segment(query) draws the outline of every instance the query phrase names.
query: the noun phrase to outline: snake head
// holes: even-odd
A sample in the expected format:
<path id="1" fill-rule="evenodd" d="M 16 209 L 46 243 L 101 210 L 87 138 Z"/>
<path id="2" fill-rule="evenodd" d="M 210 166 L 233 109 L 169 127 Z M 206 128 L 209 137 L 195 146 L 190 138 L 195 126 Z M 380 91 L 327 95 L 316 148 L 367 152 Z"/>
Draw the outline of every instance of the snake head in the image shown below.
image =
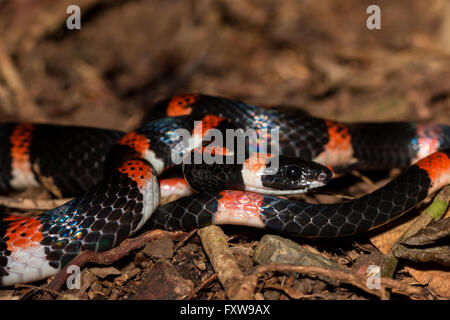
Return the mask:
<path id="1" fill-rule="evenodd" d="M 266 164 L 265 168 L 260 166 L 258 170 L 254 170 L 250 165 L 246 169 L 244 165 L 243 170 L 249 170 L 248 174 L 243 171 L 244 181 L 246 185 L 246 190 L 267 194 L 280 195 L 285 195 L 303 193 L 307 192 L 312 189 L 326 185 L 332 177 L 332 173 L 330 169 L 315 162 L 294 158 L 281 156 L 277 156 L 278 165 L 273 165 L 273 158 L 271 165 Z"/>

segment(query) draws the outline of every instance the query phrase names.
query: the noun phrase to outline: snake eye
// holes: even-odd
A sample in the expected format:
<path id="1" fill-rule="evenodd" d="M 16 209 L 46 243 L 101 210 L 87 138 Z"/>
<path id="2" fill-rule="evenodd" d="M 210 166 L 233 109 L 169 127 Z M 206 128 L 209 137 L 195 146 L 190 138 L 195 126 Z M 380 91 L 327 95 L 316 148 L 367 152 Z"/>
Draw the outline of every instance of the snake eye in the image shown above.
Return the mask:
<path id="1" fill-rule="evenodd" d="M 321 172 L 318 174 L 316 179 L 320 181 L 325 181 L 329 179 L 329 175 L 325 172 Z"/>
<path id="2" fill-rule="evenodd" d="M 302 174 L 302 173 L 301 169 L 296 166 L 289 166 L 291 167 L 287 168 L 286 173 L 287 177 L 292 180 L 298 180 L 301 178 Z"/>

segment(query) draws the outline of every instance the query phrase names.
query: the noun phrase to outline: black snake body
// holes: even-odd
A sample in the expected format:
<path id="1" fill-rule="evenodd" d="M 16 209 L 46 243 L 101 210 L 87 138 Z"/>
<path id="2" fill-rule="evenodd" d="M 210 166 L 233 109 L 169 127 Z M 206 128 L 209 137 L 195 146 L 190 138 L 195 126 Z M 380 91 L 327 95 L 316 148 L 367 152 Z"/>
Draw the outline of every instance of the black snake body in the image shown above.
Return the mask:
<path id="1" fill-rule="evenodd" d="M 170 229 L 189 229 L 211 224 L 240 224 L 262 228 L 295 236 L 334 237 L 365 231 L 390 221 L 410 209 L 428 195 L 450 182 L 450 127 L 436 124 L 392 123 L 362 123 L 348 124 L 312 117 L 303 112 L 281 109 L 266 109 L 227 99 L 196 94 L 171 97 L 157 104 L 150 114 L 155 120 L 130 133 L 89 128 L 7 123 L 0 128 L 1 167 L 0 190 L 17 189 L 50 181 L 52 192 L 57 195 L 84 194 L 62 206 L 49 211 L 38 217 L 20 217 L 0 213 L 0 286 L 37 280 L 54 274 L 82 250 L 104 251 L 116 246 L 148 222 L 152 227 Z M 296 157 L 317 162 L 338 172 L 356 168 L 383 169 L 393 167 L 405 168 L 418 160 L 422 159 L 384 187 L 359 199 L 339 204 L 309 204 L 248 191 L 245 186 L 240 190 L 217 190 L 214 183 L 194 183 L 203 170 L 195 166 L 187 168 L 194 188 L 202 192 L 176 200 L 158 208 L 160 194 L 158 175 L 173 165 L 172 150 L 183 153 L 176 130 L 184 129 L 195 133 L 197 119 L 207 128 L 218 128 L 229 122 L 234 128 L 253 129 L 259 133 L 267 129 L 279 129 L 279 148 L 281 156 Z M 326 182 L 331 174 L 321 166 L 288 162 L 286 173 L 297 179 L 297 171 L 291 168 L 306 166 L 308 170 L 301 171 L 302 183 Z M 249 165 L 248 179 L 255 180 L 263 191 L 279 181 L 260 174 L 265 167 L 260 163 L 256 167 Z M 222 168 L 209 165 L 206 169 L 205 177 L 229 172 Z"/>

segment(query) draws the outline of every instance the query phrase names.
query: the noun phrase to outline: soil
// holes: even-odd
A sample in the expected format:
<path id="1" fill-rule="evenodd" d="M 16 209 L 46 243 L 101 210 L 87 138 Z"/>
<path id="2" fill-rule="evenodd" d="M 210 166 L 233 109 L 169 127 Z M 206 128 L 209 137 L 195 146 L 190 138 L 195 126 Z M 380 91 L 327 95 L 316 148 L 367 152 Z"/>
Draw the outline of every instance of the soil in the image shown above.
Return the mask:
<path id="1" fill-rule="evenodd" d="M 394 1 L 328 0 L 319 1 L 299 0 L 268 1 L 264 0 L 171 1 L 79 0 L 81 11 L 81 30 L 66 29 L 67 9 L 72 0 L 0 0 L 0 117 L 5 121 L 33 121 L 101 127 L 129 131 L 137 127 L 155 101 L 173 94 L 196 92 L 239 99 L 257 105 L 279 105 L 303 109 L 315 116 L 345 121 L 404 121 L 437 122 L 450 125 L 450 4 L 444 0 L 398 0 Z M 178 247 L 171 239 L 164 239 L 133 252 L 110 266 L 99 266 L 104 271 L 91 271 L 98 265 L 88 265 L 81 270 L 86 286 L 79 290 L 63 289 L 57 299 L 206 299 L 226 299 L 225 292 L 212 267 L 197 234 Z M 373 295 L 349 285 L 333 285 L 321 279 L 300 275 L 273 273 L 266 276 L 257 290 L 260 299 L 292 299 L 293 295 L 269 287 L 286 283 L 309 299 L 377 299 Z M 371 233 L 335 240 L 295 240 L 312 247 L 329 259 L 357 273 L 363 273 L 367 266 L 381 263 L 385 255 L 370 241 Z M 397 171 L 387 172 L 363 172 L 358 175 L 348 175 L 333 182 L 324 193 L 302 197 L 311 202 L 342 202 L 342 196 L 357 197 L 388 181 Z M 253 252 L 264 232 L 240 227 L 224 227 L 224 232 L 232 238 L 229 243 L 239 267 L 246 274 L 255 267 Z M 367 7 L 375 3 L 381 7 L 381 30 L 370 30 L 366 27 Z M 29 286 L 0 290 L 0 299 L 16 299 L 26 292 L 47 283 L 43 281 Z M 418 284 L 401 262 L 393 278 Z M 19 196 L 49 198 L 43 190 L 32 190 Z M 422 205 L 398 223 L 402 223 L 421 213 Z M 190 293 L 212 277 L 198 293 Z M 393 294 L 393 299 L 406 297 Z"/>

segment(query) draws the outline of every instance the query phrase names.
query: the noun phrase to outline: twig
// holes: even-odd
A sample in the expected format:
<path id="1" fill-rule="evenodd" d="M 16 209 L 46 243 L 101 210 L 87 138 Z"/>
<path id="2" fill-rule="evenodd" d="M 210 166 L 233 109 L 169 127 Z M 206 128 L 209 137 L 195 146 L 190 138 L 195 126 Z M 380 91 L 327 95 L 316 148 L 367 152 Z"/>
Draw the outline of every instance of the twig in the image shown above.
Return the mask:
<path id="1" fill-rule="evenodd" d="M 185 232 L 179 231 L 175 232 L 171 232 L 160 230 L 154 230 L 143 234 L 136 238 L 126 240 L 117 247 L 108 251 L 103 252 L 87 251 L 82 252 L 77 256 L 68 264 L 62 269 L 58 273 L 55 277 L 44 289 L 47 290 L 59 292 L 66 282 L 66 281 L 70 275 L 67 271 L 68 268 L 73 265 L 81 267 L 88 263 L 93 263 L 107 265 L 119 260 L 132 251 L 142 247 L 147 243 L 163 237 L 168 237 L 174 240 L 177 240 L 185 235 Z M 41 299 L 46 300 L 53 299 L 50 295 L 44 293 Z"/>
<path id="2" fill-rule="evenodd" d="M 16 285 L 15 288 L 31 288 L 31 289 L 22 295 L 19 299 L 20 300 L 26 300 L 31 297 L 31 296 L 37 292 L 41 291 L 45 294 L 49 296 L 56 297 L 61 295 L 59 292 L 49 289 L 45 287 L 39 287 L 31 285 L 23 284 L 19 284 L 21 285 Z"/>
<path id="3" fill-rule="evenodd" d="M 438 220 L 444 216 L 450 201 L 450 186 L 447 186 L 438 193 L 434 199 L 431 205 L 426 208 L 423 212 L 409 227 L 390 249 L 385 257 L 381 267 L 381 276 L 383 277 L 392 278 L 396 269 L 398 264 L 398 260 L 394 253 L 402 240 L 415 234 L 421 229 L 429 224 L 433 220 Z M 385 295 L 389 296 L 388 291 Z"/>
<path id="4" fill-rule="evenodd" d="M 315 266 L 300 266 L 285 264 L 275 263 L 258 267 L 252 275 L 246 278 L 247 286 L 256 288 L 256 285 L 259 277 L 263 276 L 267 272 L 277 272 L 281 271 L 286 272 L 295 272 L 305 274 L 312 276 L 322 275 L 331 278 L 339 280 L 353 285 L 369 293 L 377 296 L 384 299 L 384 296 L 382 290 L 369 289 L 367 285 L 367 278 L 356 274 L 338 270 L 334 270 Z M 428 295 L 426 291 L 423 288 L 411 286 L 401 281 L 387 278 L 380 278 L 380 284 L 381 288 L 389 288 L 398 293 L 406 295 L 419 296 L 423 297 Z"/>
<path id="5" fill-rule="evenodd" d="M 383 299 L 387 298 L 384 290 L 370 289 L 367 284 L 367 278 L 360 275 L 344 271 L 312 266 L 302 266 L 276 263 L 264 265 L 259 267 L 249 276 L 244 276 L 238 267 L 232 253 L 227 244 L 228 238 L 218 226 L 208 226 L 198 231 L 200 237 L 204 248 L 214 269 L 218 275 L 219 280 L 223 286 L 226 294 L 229 299 L 253 299 L 256 290 L 258 279 L 266 273 L 279 271 L 288 272 L 294 272 L 306 274 L 312 276 L 320 275 L 350 284 L 359 288 L 364 291 L 377 296 Z M 389 288 L 398 293 L 413 296 L 428 296 L 427 291 L 422 288 L 410 286 L 403 282 L 387 278 L 380 278 L 380 289 Z"/>
<path id="6" fill-rule="evenodd" d="M 314 294 L 308 295 L 310 294 L 304 294 L 297 290 L 291 287 L 284 286 L 275 284 L 267 284 L 263 287 L 269 289 L 273 289 L 281 291 L 288 295 L 290 298 L 295 299 L 308 299 L 319 298 L 323 298 L 323 295 L 319 294 Z"/>
<path id="7" fill-rule="evenodd" d="M 205 251 L 223 287 L 228 298 L 232 300 L 246 299 L 247 300 L 254 299 L 254 288 L 246 288 L 244 281 L 245 277 L 239 268 L 233 254 L 227 245 L 228 238 L 219 227 L 213 225 L 200 229 L 198 233 Z"/>
<path id="8" fill-rule="evenodd" d="M 176 251 L 185 244 L 185 242 L 191 238 L 196 232 L 197 234 L 198 229 L 194 229 L 187 233 L 174 247 L 174 252 Z"/>
<path id="9" fill-rule="evenodd" d="M 198 286 L 188 295 L 185 297 L 181 299 L 185 300 L 189 300 L 191 299 L 200 291 L 207 285 L 217 278 L 217 273 L 215 273 L 209 277 L 205 280 Z"/>
<path id="10" fill-rule="evenodd" d="M 17 115 L 22 120 L 44 121 L 45 118 L 34 103 L 27 91 L 19 73 L 16 68 L 5 47 L 0 42 L 0 74 L 5 81 L 9 89 L 14 93 L 15 99 L 15 106 L 17 111 Z"/>
<path id="11" fill-rule="evenodd" d="M 356 197 L 343 194 L 336 193 L 324 191 L 321 190 L 320 194 L 319 192 L 315 193 L 317 195 L 323 195 L 336 197 L 343 200 L 354 200 Z"/>
<path id="12" fill-rule="evenodd" d="M 0 196 L 0 205 L 12 208 L 24 210 L 48 210 L 60 206 L 65 203 L 71 200 L 71 198 L 59 199 L 41 199 L 19 198 L 3 196 Z"/>
<path id="13" fill-rule="evenodd" d="M 376 184 L 370 179 L 369 178 L 358 171 L 352 169 L 351 174 L 359 178 L 368 185 L 369 185 L 370 188 L 374 189 L 376 188 Z"/>
<path id="14" fill-rule="evenodd" d="M 122 286 L 127 282 L 132 279 L 136 277 L 141 273 L 141 269 L 136 267 L 123 273 L 119 276 L 114 279 L 114 284 L 117 286 Z"/>
<path id="15" fill-rule="evenodd" d="M 32 50 L 39 41 L 48 35 L 53 33 L 64 26 L 68 15 L 66 12 L 67 7 L 74 3 L 70 1 L 61 1 L 52 6 L 40 11 L 36 12 L 32 22 L 29 24 L 24 33 L 20 35 L 20 40 L 15 51 L 20 55 L 24 55 Z M 87 12 L 95 6 L 103 3 L 103 5 L 113 5 L 121 1 L 117 0 L 109 0 L 105 1 L 97 0 L 80 0 L 75 3 L 80 7 L 82 15 Z"/>

